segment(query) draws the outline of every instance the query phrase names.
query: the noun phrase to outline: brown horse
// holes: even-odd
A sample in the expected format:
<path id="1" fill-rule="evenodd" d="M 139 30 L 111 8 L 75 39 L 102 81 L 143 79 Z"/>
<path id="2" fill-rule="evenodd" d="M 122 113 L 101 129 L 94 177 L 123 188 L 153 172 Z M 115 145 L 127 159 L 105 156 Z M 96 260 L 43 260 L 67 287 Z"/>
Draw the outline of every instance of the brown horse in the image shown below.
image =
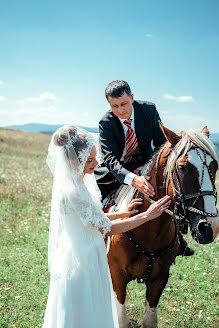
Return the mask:
<path id="1" fill-rule="evenodd" d="M 181 132 L 180 136 L 161 125 L 167 141 L 153 157 L 149 164 L 143 170 L 143 174 L 151 176 L 151 182 L 155 190 L 154 200 L 158 200 L 166 194 L 170 195 L 172 200 L 172 212 L 164 213 L 158 218 L 128 232 L 113 236 L 111 240 L 108 256 L 114 291 L 116 295 L 120 328 L 127 328 L 129 324 L 125 308 L 126 287 L 129 282 L 136 279 L 141 280 L 146 283 L 146 310 L 143 319 L 143 328 L 157 328 L 157 306 L 161 295 L 167 283 L 169 276 L 169 270 L 178 253 L 178 243 L 176 221 L 187 220 L 193 237 L 198 243 L 209 243 L 213 241 L 212 227 L 208 222 L 208 217 L 217 217 L 215 202 L 216 193 L 214 181 L 218 167 L 217 158 L 213 148 L 206 135 L 210 135 L 206 126 L 201 133 L 193 130 Z M 144 212 L 151 204 L 145 197 L 139 211 Z M 135 198 L 140 196 L 135 194 Z"/>

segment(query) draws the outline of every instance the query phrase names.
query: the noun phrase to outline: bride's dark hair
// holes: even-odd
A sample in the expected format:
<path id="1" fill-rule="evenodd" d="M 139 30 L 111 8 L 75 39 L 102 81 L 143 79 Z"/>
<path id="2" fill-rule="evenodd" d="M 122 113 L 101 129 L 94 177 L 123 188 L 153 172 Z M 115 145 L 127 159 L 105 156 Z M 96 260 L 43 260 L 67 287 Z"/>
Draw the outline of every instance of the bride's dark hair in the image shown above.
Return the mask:
<path id="1" fill-rule="evenodd" d="M 54 137 L 54 142 L 56 146 L 66 146 L 68 142 L 69 135 L 72 141 L 72 144 L 74 148 L 77 155 L 78 157 L 79 155 L 79 154 L 83 149 L 87 147 L 87 140 L 86 138 L 87 136 L 85 132 L 84 133 L 80 131 L 80 133 L 76 127 L 72 125 L 71 125 L 60 128 L 55 134 Z"/>

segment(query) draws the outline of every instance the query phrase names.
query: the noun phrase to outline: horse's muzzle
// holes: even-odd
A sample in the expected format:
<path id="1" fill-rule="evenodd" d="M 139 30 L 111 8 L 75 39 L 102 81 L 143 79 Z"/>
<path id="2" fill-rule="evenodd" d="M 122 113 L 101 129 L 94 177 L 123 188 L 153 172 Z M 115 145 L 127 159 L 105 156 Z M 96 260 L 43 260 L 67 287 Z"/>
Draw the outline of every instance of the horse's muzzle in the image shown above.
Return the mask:
<path id="1" fill-rule="evenodd" d="M 214 240 L 213 235 L 213 231 L 210 223 L 207 222 L 207 218 L 203 216 L 197 215 L 193 215 L 193 212 L 190 216 L 190 226 L 191 232 L 193 239 L 197 242 L 201 244 L 208 244 L 212 242 Z"/>

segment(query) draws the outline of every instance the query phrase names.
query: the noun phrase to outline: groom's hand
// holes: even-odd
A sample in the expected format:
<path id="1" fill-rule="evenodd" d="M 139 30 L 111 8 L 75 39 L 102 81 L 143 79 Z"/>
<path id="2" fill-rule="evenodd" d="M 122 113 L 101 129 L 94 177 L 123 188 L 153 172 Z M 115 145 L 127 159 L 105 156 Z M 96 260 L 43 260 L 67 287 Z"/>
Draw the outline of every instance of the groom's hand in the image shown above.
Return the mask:
<path id="1" fill-rule="evenodd" d="M 140 174 L 138 173 L 142 170 L 143 166 L 136 168 L 134 171 L 135 174 L 138 175 Z"/>
<path id="2" fill-rule="evenodd" d="M 149 197 L 153 197 L 155 195 L 153 186 L 152 186 L 148 180 L 151 178 L 146 176 L 146 178 L 143 176 L 135 176 L 132 182 L 132 185 L 135 187 L 142 193 Z"/>

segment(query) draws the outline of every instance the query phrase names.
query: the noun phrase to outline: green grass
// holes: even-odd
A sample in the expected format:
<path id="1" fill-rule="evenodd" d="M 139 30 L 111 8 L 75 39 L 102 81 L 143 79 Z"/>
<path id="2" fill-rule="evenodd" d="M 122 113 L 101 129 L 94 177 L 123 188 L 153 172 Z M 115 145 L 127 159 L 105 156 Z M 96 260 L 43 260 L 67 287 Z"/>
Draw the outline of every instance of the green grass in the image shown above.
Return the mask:
<path id="1" fill-rule="evenodd" d="M 158 314 L 159 322 L 159 327 L 202 327 L 218 327 L 218 306 L 217 302 L 218 298 L 218 267 L 216 243 L 208 245 L 198 245 L 188 237 L 189 245 L 195 249 L 195 255 L 189 258 L 177 257 L 176 264 L 171 266 L 170 277 L 167 285 L 162 295 L 159 305 L 159 310 Z M 136 328 L 141 326 L 144 310 L 145 289 L 143 285 L 139 285 L 135 282 L 131 282 L 128 288 L 128 298 L 127 307 L 130 318 L 139 319 L 132 326 Z"/>
<path id="2" fill-rule="evenodd" d="M 22 132 L 6 129 L 0 129 L 0 238 L 1 242 L 0 253 L 0 328 L 25 327 L 41 327 L 43 319 L 47 298 L 49 283 L 49 275 L 47 269 L 47 250 L 50 204 L 52 178 L 45 163 L 50 136 Z M 159 327 L 185 327 L 190 328 L 219 327 L 218 312 L 218 282 L 217 247 L 216 242 L 208 245 L 197 245 L 188 234 L 187 239 L 189 243 L 195 250 L 195 256 L 188 258 L 177 257 L 176 264 L 171 267 L 170 279 L 164 291 L 159 304 Z M 145 291 L 144 285 L 139 285 L 134 281 L 129 284 L 127 295 L 127 308 L 131 322 L 131 326 L 136 328 L 141 326 L 144 311 Z M 219 177 L 216 184 L 219 186 Z"/>

